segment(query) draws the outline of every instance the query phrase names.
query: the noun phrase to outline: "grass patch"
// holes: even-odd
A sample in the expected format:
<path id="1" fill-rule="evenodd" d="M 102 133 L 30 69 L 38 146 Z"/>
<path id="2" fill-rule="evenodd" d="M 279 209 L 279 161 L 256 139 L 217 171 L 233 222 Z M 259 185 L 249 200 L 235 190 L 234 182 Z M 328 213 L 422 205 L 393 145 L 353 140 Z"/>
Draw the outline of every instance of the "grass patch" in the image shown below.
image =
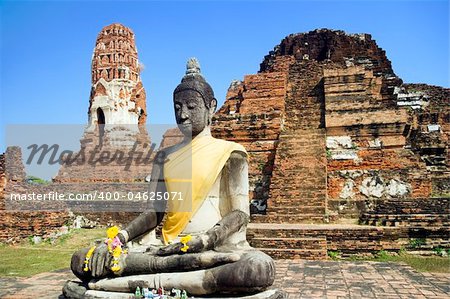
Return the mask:
<path id="1" fill-rule="evenodd" d="M 392 256 L 388 255 L 374 259 L 378 261 L 393 262 L 402 262 L 407 264 L 413 268 L 420 272 L 450 273 L 450 260 L 448 257 L 444 257 L 432 256 L 428 257 L 418 256 L 405 253 L 396 256 Z"/>
<path id="2" fill-rule="evenodd" d="M 340 259 L 341 255 L 342 254 L 338 251 L 333 251 L 329 250 L 328 249 L 327 254 L 332 260 L 336 260 Z"/>
<path id="3" fill-rule="evenodd" d="M 0 276 L 30 276 L 38 273 L 51 271 L 70 267 L 70 260 L 73 252 L 81 248 L 91 246 L 96 239 L 105 237 L 105 228 L 97 229 L 80 229 L 74 230 L 63 236 L 55 240 L 53 244 L 45 241 L 37 245 L 33 245 L 27 240 L 17 245 L 12 246 L 4 245 L 0 245 L 0 255 L 2 260 L 0 263 Z"/>
<path id="4" fill-rule="evenodd" d="M 406 252 L 401 252 L 397 255 L 392 255 L 382 249 L 375 258 L 352 258 L 352 260 L 365 260 L 381 262 L 388 262 L 405 263 L 420 272 L 448 273 L 450 273 L 450 257 L 428 256 L 420 256 L 409 254 Z"/>

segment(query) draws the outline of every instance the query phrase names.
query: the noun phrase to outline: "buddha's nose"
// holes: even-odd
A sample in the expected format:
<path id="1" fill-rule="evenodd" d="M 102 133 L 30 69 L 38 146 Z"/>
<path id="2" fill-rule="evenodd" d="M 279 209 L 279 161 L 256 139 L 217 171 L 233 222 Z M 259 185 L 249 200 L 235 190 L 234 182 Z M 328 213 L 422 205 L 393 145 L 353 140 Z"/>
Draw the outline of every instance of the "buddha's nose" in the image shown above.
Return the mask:
<path id="1" fill-rule="evenodd" d="M 189 119 L 189 115 L 186 110 L 187 109 L 182 109 L 180 117 L 182 121 L 184 121 L 188 119 Z"/>

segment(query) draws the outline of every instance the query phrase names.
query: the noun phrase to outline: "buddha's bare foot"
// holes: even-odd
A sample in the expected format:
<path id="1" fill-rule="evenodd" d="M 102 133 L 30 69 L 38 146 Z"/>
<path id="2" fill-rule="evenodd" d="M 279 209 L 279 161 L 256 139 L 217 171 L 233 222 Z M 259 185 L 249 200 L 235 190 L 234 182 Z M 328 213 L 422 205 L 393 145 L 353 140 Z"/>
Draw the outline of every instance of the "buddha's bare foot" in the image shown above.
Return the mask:
<path id="1" fill-rule="evenodd" d="M 83 298 L 84 295 L 88 289 L 88 288 L 87 284 L 81 282 L 71 281 L 66 281 L 62 289 L 63 294 L 65 298 L 71 298 L 69 299 L 76 298 Z"/>

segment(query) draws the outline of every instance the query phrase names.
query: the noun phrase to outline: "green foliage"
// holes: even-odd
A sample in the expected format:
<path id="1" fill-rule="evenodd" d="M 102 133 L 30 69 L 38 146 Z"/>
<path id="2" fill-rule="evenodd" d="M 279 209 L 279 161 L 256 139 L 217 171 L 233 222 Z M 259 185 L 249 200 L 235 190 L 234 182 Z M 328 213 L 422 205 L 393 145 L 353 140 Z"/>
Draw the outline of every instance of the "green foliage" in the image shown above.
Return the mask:
<path id="1" fill-rule="evenodd" d="M 326 151 L 326 155 L 327 159 L 330 159 L 332 157 L 332 153 L 331 150 L 327 149 Z"/>
<path id="2" fill-rule="evenodd" d="M 338 260 L 341 256 L 341 252 L 339 251 L 333 251 L 329 250 L 328 249 L 327 254 L 332 260 Z"/>
<path id="3" fill-rule="evenodd" d="M 377 252 L 376 257 L 378 259 L 384 260 L 389 258 L 391 256 L 388 252 L 384 250 L 379 250 L 381 251 Z"/>
<path id="4" fill-rule="evenodd" d="M 442 247 L 438 246 L 438 247 L 433 248 L 433 250 L 437 255 L 442 256 L 443 256 L 445 251 Z"/>
<path id="5" fill-rule="evenodd" d="M 409 247 L 413 249 L 419 248 L 424 245 L 426 244 L 426 242 L 425 238 L 416 238 L 414 239 L 410 239 L 409 242 Z"/>
<path id="6" fill-rule="evenodd" d="M 51 182 L 35 176 L 29 175 L 26 179 L 27 182 L 32 184 L 43 185 L 50 184 Z"/>

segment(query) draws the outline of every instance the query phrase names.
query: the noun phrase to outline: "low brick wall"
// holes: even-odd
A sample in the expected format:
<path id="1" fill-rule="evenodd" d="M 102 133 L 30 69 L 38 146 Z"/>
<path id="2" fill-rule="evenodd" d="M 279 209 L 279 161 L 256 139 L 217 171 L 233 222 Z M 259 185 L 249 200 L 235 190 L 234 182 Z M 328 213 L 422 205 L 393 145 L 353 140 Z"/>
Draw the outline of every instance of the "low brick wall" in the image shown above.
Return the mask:
<path id="1" fill-rule="evenodd" d="M 279 253 L 273 253 L 273 257 L 294 258 L 287 255 L 283 255 L 284 249 L 312 250 L 312 253 L 305 254 L 306 257 L 321 256 L 318 254 L 314 255 L 313 253 L 320 249 L 327 251 L 338 251 L 345 256 L 359 254 L 376 253 L 381 250 L 398 251 L 408 244 L 408 231 L 404 228 L 393 228 L 366 226 L 350 225 L 329 225 L 273 224 L 251 223 L 248 228 L 247 237 L 256 248 L 260 247 L 262 239 L 273 243 L 274 248 L 271 248 L 272 252 L 281 249 Z M 278 248 L 275 240 L 282 239 L 291 243 Z M 326 241 L 325 245 L 322 243 L 312 242 L 317 238 L 324 238 Z M 321 244 L 322 248 L 313 247 L 311 244 Z M 308 240 L 309 238 L 310 242 L 304 241 L 302 243 L 298 240 Z M 297 244 L 306 244 L 304 247 Z"/>

